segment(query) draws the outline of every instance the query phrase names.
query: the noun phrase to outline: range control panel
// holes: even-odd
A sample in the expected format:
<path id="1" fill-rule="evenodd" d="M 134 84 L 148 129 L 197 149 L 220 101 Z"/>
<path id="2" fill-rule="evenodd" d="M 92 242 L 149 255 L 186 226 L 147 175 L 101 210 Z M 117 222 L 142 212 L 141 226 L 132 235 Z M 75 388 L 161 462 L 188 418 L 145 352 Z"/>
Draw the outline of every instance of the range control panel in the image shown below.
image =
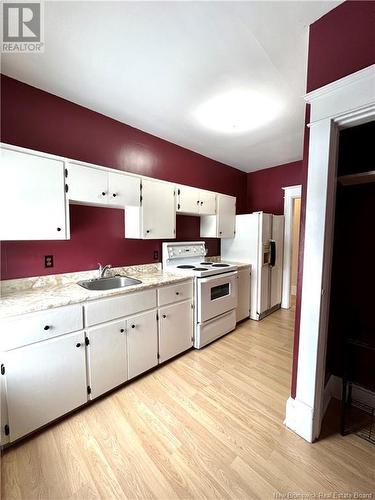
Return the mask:
<path id="1" fill-rule="evenodd" d="M 205 242 L 184 242 L 178 243 L 175 242 L 171 243 L 163 243 L 163 263 L 166 263 L 167 260 L 171 261 L 175 259 L 195 259 L 204 257 L 207 254 L 206 249 Z"/>

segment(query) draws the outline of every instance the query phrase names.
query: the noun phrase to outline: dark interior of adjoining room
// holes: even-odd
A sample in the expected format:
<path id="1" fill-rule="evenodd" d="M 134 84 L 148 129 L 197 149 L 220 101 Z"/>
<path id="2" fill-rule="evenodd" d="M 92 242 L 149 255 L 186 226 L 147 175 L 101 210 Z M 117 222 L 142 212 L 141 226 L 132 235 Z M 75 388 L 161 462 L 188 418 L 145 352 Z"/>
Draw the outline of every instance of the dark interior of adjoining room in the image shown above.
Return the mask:
<path id="1" fill-rule="evenodd" d="M 326 365 L 327 377 L 332 374 L 343 379 L 344 385 L 342 412 L 354 406 L 358 407 L 353 395 L 353 391 L 368 390 L 375 391 L 375 317 L 374 312 L 375 250 L 375 151 L 374 147 L 375 121 L 341 131 L 340 136 L 338 162 L 336 203 L 331 287 L 329 327 Z M 353 424 L 345 415 L 342 421 L 342 432 L 347 432 Z M 370 414 L 374 415 L 374 407 L 360 408 Z M 371 439 L 375 439 L 375 425 Z"/>

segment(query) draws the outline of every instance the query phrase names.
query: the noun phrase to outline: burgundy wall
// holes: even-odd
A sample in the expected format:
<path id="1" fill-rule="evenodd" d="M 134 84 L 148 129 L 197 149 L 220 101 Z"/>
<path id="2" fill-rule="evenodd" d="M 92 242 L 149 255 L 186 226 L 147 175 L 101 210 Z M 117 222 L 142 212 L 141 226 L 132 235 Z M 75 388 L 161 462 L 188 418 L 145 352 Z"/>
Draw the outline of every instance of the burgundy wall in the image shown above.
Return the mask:
<path id="1" fill-rule="evenodd" d="M 307 81 L 307 91 L 311 91 L 338 79 L 360 70 L 375 63 L 375 32 L 374 28 L 375 16 L 375 1 L 346 1 L 325 15 L 310 26 Z M 306 200 L 305 195 L 307 190 L 303 188 L 302 195 L 299 270 L 297 290 L 296 316 L 294 346 L 291 395 L 295 397 L 296 393 L 298 361 L 299 332 L 301 301 L 301 291 L 303 281 L 302 268 L 304 245 L 305 219 Z M 303 163 L 303 187 L 307 185 L 308 154 L 308 128 L 305 126 L 305 143 Z"/>
<path id="2" fill-rule="evenodd" d="M 153 177 L 237 196 L 237 208 L 240 213 L 246 210 L 246 174 L 240 171 L 168 142 L 8 77 L 1 75 L 1 106 L 1 140 L 7 143 Z M 45 241 L 31 242 L 3 242 L 1 250 L 1 279 L 74 271 L 96 267 L 98 261 L 115 265 L 127 265 L 152 262 L 154 250 L 161 251 L 161 241 L 126 240 L 120 236 L 123 232 L 123 211 L 114 209 L 71 206 L 71 240 L 58 242 Z M 177 216 L 177 239 L 199 239 L 199 218 Z M 210 254 L 218 254 L 220 250 L 219 239 L 208 240 Z M 44 268 L 43 255 L 54 255 L 55 267 L 48 270 Z"/>
<path id="3" fill-rule="evenodd" d="M 307 88 L 308 92 L 373 64 L 375 57 L 375 1 L 347 1 L 331 11 L 310 26 L 308 61 Z"/>
<path id="4" fill-rule="evenodd" d="M 298 185 L 302 183 L 302 161 L 295 162 L 253 172 L 247 174 L 247 212 L 260 211 L 276 214 L 284 214 L 284 193 L 282 188 L 288 186 Z"/>

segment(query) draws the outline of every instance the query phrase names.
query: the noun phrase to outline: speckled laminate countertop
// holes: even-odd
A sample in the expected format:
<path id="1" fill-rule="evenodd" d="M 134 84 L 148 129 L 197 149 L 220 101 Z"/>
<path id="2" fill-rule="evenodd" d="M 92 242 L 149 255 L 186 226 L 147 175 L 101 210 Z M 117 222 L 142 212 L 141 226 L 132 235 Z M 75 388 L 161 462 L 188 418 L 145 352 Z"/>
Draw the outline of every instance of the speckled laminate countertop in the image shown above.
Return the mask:
<path id="1" fill-rule="evenodd" d="M 120 267 L 110 269 L 106 276 L 112 276 L 118 274 L 135 278 L 143 283 L 124 288 L 120 288 L 108 290 L 92 291 L 86 289 L 77 284 L 81 280 L 96 278 L 98 274 L 97 270 L 19 279 L 0 281 L 0 319 L 38 311 L 110 297 L 170 284 L 181 282 L 190 278 L 186 276 L 180 275 L 162 271 L 160 263 L 136 266 Z M 230 263 L 237 265 L 239 269 L 250 266 L 249 264 L 234 262 Z M 209 257 L 205 260 L 221 262 L 220 257 Z"/>
<path id="2" fill-rule="evenodd" d="M 190 277 L 165 272 L 161 270 L 160 264 L 151 265 L 124 267 L 111 269 L 107 276 L 118 274 L 124 275 L 138 279 L 143 283 L 124 288 L 98 291 L 89 291 L 76 283 L 81 280 L 96 278 L 99 271 L 89 271 L 14 280 L 1 281 L 0 319 L 4 318 L 73 304 L 135 292 L 159 286 L 168 285 L 184 281 Z"/>

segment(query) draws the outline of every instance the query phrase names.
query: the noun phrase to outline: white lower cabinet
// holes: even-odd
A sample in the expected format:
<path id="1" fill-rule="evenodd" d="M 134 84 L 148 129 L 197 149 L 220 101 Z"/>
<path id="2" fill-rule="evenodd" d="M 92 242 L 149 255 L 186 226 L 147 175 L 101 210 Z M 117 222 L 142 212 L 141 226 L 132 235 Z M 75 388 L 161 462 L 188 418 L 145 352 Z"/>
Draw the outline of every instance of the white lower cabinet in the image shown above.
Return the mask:
<path id="1" fill-rule="evenodd" d="M 87 402 L 87 390 L 85 360 L 85 349 L 84 332 L 80 331 L 9 351 L 3 355 L 6 383 L 8 418 L 8 426 L 7 433 L 11 442 L 29 433 Z"/>
<path id="2" fill-rule="evenodd" d="M 250 288 L 251 270 L 250 265 L 246 267 L 238 270 L 237 278 L 238 282 L 238 295 L 237 293 L 238 301 L 236 311 L 236 321 L 238 322 L 250 316 Z"/>
<path id="3" fill-rule="evenodd" d="M 193 344 L 193 325 L 192 304 L 190 300 L 163 307 L 159 309 L 159 353 L 160 357 L 159 362 L 161 363 L 191 348 Z"/>
<path id="4" fill-rule="evenodd" d="M 150 369 L 162 362 L 192 347 L 193 338 L 192 281 L 186 280 L 177 284 L 109 298 L 90 302 L 83 306 L 78 304 L 1 320 L 0 326 L 5 338 L 0 344 L 0 410 L 1 422 L 0 445 L 11 443 L 63 415 Z"/>
<path id="5" fill-rule="evenodd" d="M 90 399 L 93 399 L 121 384 L 127 380 L 127 356 L 126 333 L 126 322 L 124 319 L 89 328 L 86 332 L 86 337 L 88 340 L 87 356 L 88 362 L 88 375 L 90 391 Z"/>
<path id="6" fill-rule="evenodd" d="M 158 364 L 158 335 L 157 328 L 156 311 L 152 310 L 132 317 L 126 320 L 127 340 L 128 366 L 128 378 L 130 379 L 150 369 Z"/>

